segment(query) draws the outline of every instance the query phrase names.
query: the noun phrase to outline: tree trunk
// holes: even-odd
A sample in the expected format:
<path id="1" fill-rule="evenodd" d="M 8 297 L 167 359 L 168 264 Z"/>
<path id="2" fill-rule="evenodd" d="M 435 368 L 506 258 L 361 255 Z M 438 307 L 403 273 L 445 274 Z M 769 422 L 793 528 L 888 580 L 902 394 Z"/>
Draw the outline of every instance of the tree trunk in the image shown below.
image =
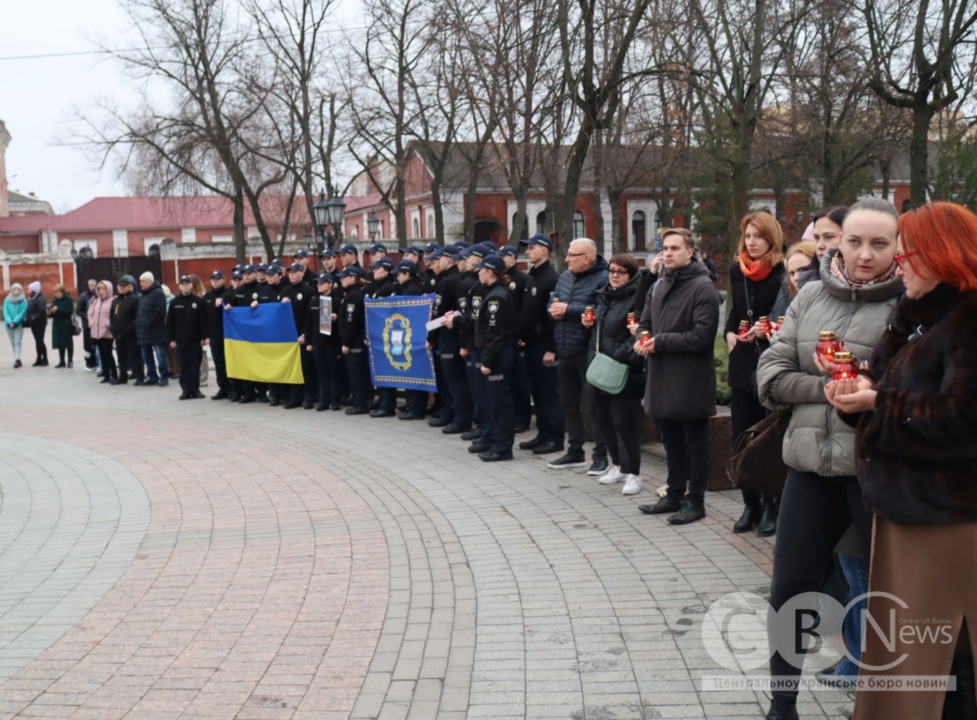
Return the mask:
<path id="1" fill-rule="evenodd" d="M 595 221 L 595 235 L 593 239 L 598 247 L 598 252 L 603 251 L 604 227 L 604 220 L 601 203 L 603 188 L 603 175 L 604 155 L 602 137 L 602 133 L 599 129 L 595 134 L 594 139 L 595 146 L 594 151 L 594 180 L 592 198 L 593 210 Z"/>
<path id="2" fill-rule="evenodd" d="M 612 246 L 615 252 L 628 252 L 628 247 L 624 224 L 620 210 L 620 203 L 621 193 L 609 185 L 607 185 L 606 190 L 611 209 L 611 224 Z"/>
<path id="3" fill-rule="evenodd" d="M 890 190 L 890 176 L 891 168 L 890 170 L 891 163 L 889 159 L 885 159 L 880 162 L 880 169 L 882 177 L 882 199 L 889 200 Z"/>
<path id="4" fill-rule="evenodd" d="M 465 239 L 470 245 L 474 243 L 475 217 L 476 207 L 476 198 L 478 178 L 478 164 L 472 166 L 472 168 L 469 174 L 469 179 L 467 191 L 465 198 Z"/>
<path id="5" fill-rule="evenodd" d="M 514 192 L 517 208 L 510 230 L 508 243 L 513 246 L 517 247 L 522 237 L 524 227 L 528 229 L 528 215 L 527 211 L 528 193 L 526 188 L 521 185 Z"/>
<path id="6" fill-rule="evenodd" d="M 910 146 L 910 201 L 913 208 L 919 207 L 926 203 L 928 183 L 928 140 L 930 124 L 933 116 L 933 111 L 925 99 L 918 100 L 913 108 L 913 128 Z"/>
<path id="7" fill-rule="evenodd" d="M 235 242 L 236 258 L 238 264 L 246 264 L 247 242 L 245 223 L 245 210 L 243 190 L 239 185 L 235 190 L 233 201 L 234 210 L 233 215 L 233 222 Z"/>
<path id="8" fill-rule="evenodd" d="M 728 219 L 727 225 L 729 257 L 736 258 L 740 235 L 739 225 L 743 217 L 747 215 L 750 210 L 751 162 L 750 149 L 742 144 L 734 150 L 732 173 L 732 192 L 730 202 L 730 209 L 731 215 Z"/>
<path id="9" fill-rule="evenodd" d="M 444 227 L 443 206 L 441 194 L 441 183 L 440 172 L 437 172 L 431 182 L 432 204 L 434 212 L 435 226 L 435 238 L 439 245 L 445 245 L 445 234 Z M 426 229 L 430 234 L 430 228 Z"/>

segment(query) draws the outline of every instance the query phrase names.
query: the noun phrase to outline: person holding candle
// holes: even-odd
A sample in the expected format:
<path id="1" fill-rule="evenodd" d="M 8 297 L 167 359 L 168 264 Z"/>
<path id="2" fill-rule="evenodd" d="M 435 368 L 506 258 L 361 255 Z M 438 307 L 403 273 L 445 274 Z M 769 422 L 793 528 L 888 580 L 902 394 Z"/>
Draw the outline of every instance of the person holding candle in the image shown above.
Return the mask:
<path id="1" fill-rule="evenodd" d="M 896 275 L 896 241 L 899 216 L 890 202 L 870 197 L 854 205 L 845 217 L 841 246 L 826 252 L 820 266 L 820 281 L 806 284 L 787 310 L 785 323 L 776 340 L 760 358 L 758 369 L 759 399 L 770 409 L 793 408 L 793 412 L 784 441 L 783 458 L 789 470 L 781 502 L 778 535 L 775 551 L 770 603 L 776 612 L 790 599 L 807 592 L 816 592 L 833 564 L 833 550 L 851 524 L 856 530 L 862 557 L 870 557 L 871 513 L 866 509 L 855 474 L 855 432 L 830 409 L 825 391 L 831 368 L 816 358 L 815 350 L 821 330 L 833 330 L 856 359 L 868 359 L 886 328 L 887 318 L 903 292 L 903 283 Z M 768 720 L 796 718 L 797 681 L 803 660 L 789 662 L 777 651 L 770 660 L 772 677 L 787 679 L 775 686 Z M 777 641 L 771 633 L 771 648 Z"/>
<path id="2" fill-rule="evenodd" d="M 946 620 L 939 642 L 913 643 L 906 632 L 895 633 L 888 648 L 877 633 L 868 631 L 862 661 L 866 667 L 889 667 L 871 673 L 891 677 L 911 675 L 956 676 L 956 692 L 858 692 L 853 718 L 930 720 L 976 716 L 974 654 L 977 650 L 977 592 L 972 581 L 977 560 L 977 445 L 973 442 L 977 434 L 977 216 L 959 205 L 935 201 L 902 216 L 899 221 L 898 276 L 906 289 L 866 367 L 855 380 L 828 383 L 824 393 L 844 421 L 857 426 L 858 481 L 876 515 L 870 583 L 869 613 L 874 619 L 894 617 L 896 628 L 933 626 L 935 618 Z M 893 602 L 879 593 L 890 593 L 902 602 Z"/>
<path id="3" fill-rule="evenodd" d="M 635 495 L 643 488 L 640 476 L 641 448 L 641 398 L 645 387 L 644 358 L 631 351 L 636 341 L 631 329 L 637 327 L 636 316 L 629 324 L 629 315 L 633 315 L 642 278 L 635 257 L 622 253 L 611 257 L 608 264 L 608 285 L 597 293 L 597 303 L 592 316 L 582 315 L 582 323 L 589 331 L 589 358 L 592 363 L 598 352 L 628 366 L 628 381 L 621 393 L 611 394 L 596 388 L 597 417 L 601 425 L 610 458 L 610 468 L 597 481 L 602 484 L 610 485 L 623 482 L 622 495 Z"/>
<path id="4" fill-rule="evenodd" d="M 779 222 L 767 212 L 756 212 L 742 218 L 738 260 L 729 270 L 729 282 L 732 305 L 725 327 L 725 336 L 729 351 L 729 383 L 732 393 L 731 404 L 732 437 L 734 442 L 739 435 L 762 420 L 766 413 L 756 394 L 755 375 L 759 355 L 769 344 L 768 329 L 759 319 L 770 315 L 780 293 L 784 276 L 783 232 Z M 744 509 L 742 515 L 733 525 L 733 532 L 744 533 L 756 528 L 759 536 L 775 535 L 777 526 L 777 497 L 762 497 L 759 493 L 743 490 Z M 744 331 L 742 335 L 738 330 L 742 322 Z"/>

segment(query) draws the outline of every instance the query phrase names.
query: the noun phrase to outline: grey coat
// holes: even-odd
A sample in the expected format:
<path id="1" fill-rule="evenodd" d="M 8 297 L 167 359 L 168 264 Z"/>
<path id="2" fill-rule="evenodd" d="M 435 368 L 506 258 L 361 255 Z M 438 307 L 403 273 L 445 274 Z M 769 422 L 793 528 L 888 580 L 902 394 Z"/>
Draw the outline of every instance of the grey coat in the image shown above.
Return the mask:
<path id="1" fill-rule="evenodd" d="M 829 378 L 818 371 L 814 361 L 819 331 L 832 329 L 859 361 L 868 360 L 886 328 L 887 318 L 905 290 L 899 277 L 860 289 L 853 289 L 830 275 L 830 264 L 838 250 L 832 248 L 823 258 L 820 270 L 821 281 L 808 282 L 787 309 L 785 324 L 770 347 L 760 358 L 758 369 L 758 386 L 761 403 L 772 409 L 793 408 L 793 414 L 784 440 L 783 457 L 785 464 L 794 469 L 828 477 L 855 476 L 854 429 L 842 421 L 823 393 Z"/>
<path id="2" fill-rule="evenodd" d="M 674 273 L 667 271 L 649 290 L 639 325 L 639 330 L 648 330 L 655 339 L 655 352 L 648 356 L 646 387 L 643 404 L 646 414 L 654 418 L 673 420 L 692 420 L 710 417 L 716 414 L 716 378 L 714 349 L 720 318 L 720 294 L 702 263 L 694 259 L 690 264 Z"/>

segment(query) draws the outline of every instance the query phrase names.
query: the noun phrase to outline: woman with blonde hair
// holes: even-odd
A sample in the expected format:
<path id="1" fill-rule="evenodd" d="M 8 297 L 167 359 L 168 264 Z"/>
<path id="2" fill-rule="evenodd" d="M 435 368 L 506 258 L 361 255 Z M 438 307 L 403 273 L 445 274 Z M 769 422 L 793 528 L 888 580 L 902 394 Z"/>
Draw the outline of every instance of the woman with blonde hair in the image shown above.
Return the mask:
<path id="1" fill-rule="evenodd" d="M 208 356 L 207 352 L 203 350 L 200 368 L 199 387 L 204 387 L 208 386 L 209 367 Z M 201 279 L 195 274 L 191 274 L 190 277 L 192 285 L 192 294 L 202 298 L 206 292 Z"/>
<path id="2" fill-rule="evenodd" d="M 731 408 L 732 434 L 734 442 L 739 435 L 762 420 L 766 413 L 756 394 L 755 374 L 760 354 L 770 343 L 758 319 L 770 315 L 781 290 L 784 273 L 783 232 L 779 222 L 770 213 L 758 212 L 745 216 L 741 222 L 741 238 L 738 250 L 738 259 L 729 270 L 729 284 L 732 307 L 724 330 L 729 350 L 729 384 L 732 391 Z M 744 533 L 756 528 L 759 535 L 767 537 L 776 533 L 778 508 L 776 497 L 765 497 L 743 489 L 744 511 L 733 527 L 735 533 Z"/>

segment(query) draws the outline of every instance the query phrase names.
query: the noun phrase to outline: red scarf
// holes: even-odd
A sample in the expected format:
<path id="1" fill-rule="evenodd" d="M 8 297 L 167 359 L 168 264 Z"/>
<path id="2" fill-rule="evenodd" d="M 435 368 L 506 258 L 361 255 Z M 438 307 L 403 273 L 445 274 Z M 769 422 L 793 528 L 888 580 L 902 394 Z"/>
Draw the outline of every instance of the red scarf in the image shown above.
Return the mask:
<path id="1" fill-rule="evenodd" d="M 772 271 L 772 268 L 769 263 L 769 259 L 766 255 L 758 261 L 752 260 L 747 251 L 744 250 L 740 257 L 739 263 L 743 275 L 756 282 L 760 282 L 769 276 Z"/>

